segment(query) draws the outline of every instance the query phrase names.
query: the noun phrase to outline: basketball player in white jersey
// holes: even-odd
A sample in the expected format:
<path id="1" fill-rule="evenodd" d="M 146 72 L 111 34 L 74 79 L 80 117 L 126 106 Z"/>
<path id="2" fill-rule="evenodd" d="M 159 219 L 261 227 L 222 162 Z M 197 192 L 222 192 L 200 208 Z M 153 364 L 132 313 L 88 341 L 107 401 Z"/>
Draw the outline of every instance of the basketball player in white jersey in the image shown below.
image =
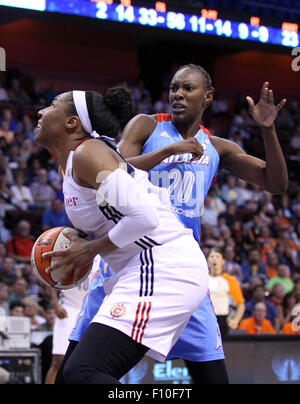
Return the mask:
<path id="1" fill-rule="evenodd" d="M 90 281 L 94 275 L 94 273 L 99 269 L 100 257 L 98 254 L 94 260 L 92 269 L 88 277 L 85 281 L 81 283 L 77 286 L 71 289 L 65 290 L 58 292 L 54 289 L 51 289 L 52 293 L 52 304 L 55 309 L 56 315 L 53 332 L 52 357 L 51 365 L 45 380 L 45 384 L 54 384 L 57 372 L 60 367 L 69 344 L 68 339 L 74 325 L 84 299 L 87 293 L 88 293 Z"/>
<path id="2" fill-rule="evenodd" d="M 78 276 L 78 269 L 91 263 L 96 254 L 100 254 L 116 275 L 105 281 L 104 287 L 107 296 L 83 337 L 67 361 L 64 370 L 64 376 L 67 384 L 114 384 L 147 354 L 156 360 L 163 361 L 185 327 L 192 313 L 201 302 L 208 291 L 208 270 L 206 260 L 190 229 L 186 229 L 172 212 L 168 191 L 151 185 L 146 172 L 135 169 L 127 163 L 105 136 L 116 137 L 120 129 L 121 121 L 131 109 L 131 96 L 124 88 L 115 88 L 108 91 L 105 96 L 94 92 L 73 91 L 56 97 L 50 107 L 39 112 L 39 121 L 36 133 L 35 142 L 45 147 L 56 156 L 61 169 L 65 172 L 63 188 L 68 216 L 74 227 L 94 237 L 88 241 L 73 235 L 65 235 L 71 239 L 71 246 L 64 251 L 44 254 L 45 256 L 58 257 L 59 261 L 46 270 L 49 271 L 63 267 L 67 277 L 73 270 L 75 284 Z"/>

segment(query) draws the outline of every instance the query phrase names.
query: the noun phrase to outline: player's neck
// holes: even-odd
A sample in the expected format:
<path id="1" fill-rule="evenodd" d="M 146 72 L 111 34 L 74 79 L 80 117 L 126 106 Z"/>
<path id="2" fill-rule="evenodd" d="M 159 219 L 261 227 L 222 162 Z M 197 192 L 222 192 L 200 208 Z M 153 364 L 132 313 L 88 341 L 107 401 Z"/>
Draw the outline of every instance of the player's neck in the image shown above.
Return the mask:
<path id="1" fill-rule="evenodd" d="M 173 124 L 182 137 L 182 138 L 186 139 L 188 138 L 195 137 L 197 134 L 199 130 L 199 122 L 194 122 L 192 123 L 173 121 Z"/>
<path id="2" fill-rule="evenodd" d="M 52 152 L 55 154 L 58 164 L 65 173 L 65 170 L 70 152 L 72 151 L 72 147 L 70 145 L 69 147 L 61 148 L 59 148 Z"/>

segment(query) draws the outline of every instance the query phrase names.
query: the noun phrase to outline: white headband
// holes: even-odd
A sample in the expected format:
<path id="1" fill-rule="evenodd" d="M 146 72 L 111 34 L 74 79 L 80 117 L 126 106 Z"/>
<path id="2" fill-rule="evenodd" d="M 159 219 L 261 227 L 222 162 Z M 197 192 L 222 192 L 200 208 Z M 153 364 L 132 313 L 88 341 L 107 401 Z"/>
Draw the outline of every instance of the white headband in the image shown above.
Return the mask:
<path id="1" fill-rule="evenodd" d="M 75 107 L 80 120 L 83 127 L 88 134 L 94 138 L 98 138 L 101 136 L 95 131 L 93 131 L 91 123 L 89 116 L 86 100 L 85 93 L 85 91 L 78 91 L 74 90 L 73 93 L 73 98 Z"/>

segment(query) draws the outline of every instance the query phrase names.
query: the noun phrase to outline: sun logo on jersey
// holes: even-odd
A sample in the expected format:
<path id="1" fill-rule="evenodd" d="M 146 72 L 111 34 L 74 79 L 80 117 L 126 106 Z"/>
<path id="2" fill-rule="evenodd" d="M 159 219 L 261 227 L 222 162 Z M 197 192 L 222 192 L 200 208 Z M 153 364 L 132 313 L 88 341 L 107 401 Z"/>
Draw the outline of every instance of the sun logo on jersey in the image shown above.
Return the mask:
<path id="1" fill-rule="evenodd" d="M 124 304 L 117 304 L 113 306 L 110 312 L 112 318 L 116 319 L 120 318 L 124 316 L 126 312 L 126 308 L 125 308 Z"/>

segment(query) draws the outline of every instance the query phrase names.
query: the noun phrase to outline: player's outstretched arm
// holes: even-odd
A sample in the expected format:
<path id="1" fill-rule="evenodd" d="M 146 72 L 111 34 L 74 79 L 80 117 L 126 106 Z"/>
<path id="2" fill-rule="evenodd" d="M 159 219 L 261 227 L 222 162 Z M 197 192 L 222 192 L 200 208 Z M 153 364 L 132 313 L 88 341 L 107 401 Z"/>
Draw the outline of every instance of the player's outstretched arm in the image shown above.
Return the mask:
<path id="1" fill-rule="evenodd" d="M 285 193 L 288 186 L 288 174 L 286 165 L 282 150 L 278 140 L 274 123 L 279 110 L 285 105 L 286 101 L 284 98 L 278 105 L 274 105 L 274 99 L 273 92 L 269 87 L 269 83 L 265 82 L 262 88 L 261 96 L 259 101 L 256 105 L 251 97 L 247 97 L 249 108 L 249 112 L 256 124 L 260 127 L 263 138 L 265 150 L 265 161 L 256 158 L 247 154 L 236 144 L 227 140 L 214 137 L 212 137 L 212 141 L 220 156 L 221 160 L 221 167 L 228 169 L 231 172 L 248 182 L 259 186 L 271 193 L 278 194 Z"/>

